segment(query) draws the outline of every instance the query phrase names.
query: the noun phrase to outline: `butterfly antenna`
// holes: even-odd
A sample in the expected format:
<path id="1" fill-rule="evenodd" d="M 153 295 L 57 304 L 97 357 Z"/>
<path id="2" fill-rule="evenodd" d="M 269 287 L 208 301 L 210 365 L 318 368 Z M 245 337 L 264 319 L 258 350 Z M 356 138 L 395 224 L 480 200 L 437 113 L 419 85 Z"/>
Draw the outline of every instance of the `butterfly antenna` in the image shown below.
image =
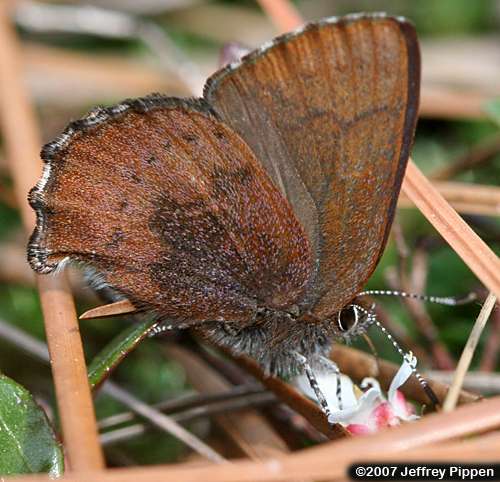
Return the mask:
<path id="1" fill-rule="evenodd" d="M 367 290 L 358 294 L 357 297 L 366 296 L 392 296 L 416 299 L 428 302 L 450 306 L 457 306 L 469 303 L 477 299 L 476 294 L 472 292 L 462 297 L 440 297 L 429 295 L 424 295 L 395 290 Z"/>
<path id="2" fill-rule="evenodd" d="M 366 329 L 374 323 L 385 335 L 389 340 L 393 346 L 403 359 L 406 359 L 407 355 L 400 346 L 389 331 L 384 327 L 376 317 L 376 314 L 358 305 L 355 306 L 365 315 L 365 320 L 363 324 L 364 329 Z M 439 401 L 436 395 L 425 379 L 420 374 L 416 369 L 412 367 L 412 372 L 434 406 L 439 406 Z"/>
<path id="3" fill-rule="evenodd" d="M 426 381 L 414 367 L 412 367 L 412 371 L 417 380 L 429 398 L 431 402 L 435 407 L 440 404 L 438 399 L 435 393 Z M 394 338 L 380 322 L 379 320 L 374 317 L 373 322 L 385 335 L 387 337 L 394 347 L 402 357 L 404 359 L 406 359 L 406 353 L 402 349 Z"/>

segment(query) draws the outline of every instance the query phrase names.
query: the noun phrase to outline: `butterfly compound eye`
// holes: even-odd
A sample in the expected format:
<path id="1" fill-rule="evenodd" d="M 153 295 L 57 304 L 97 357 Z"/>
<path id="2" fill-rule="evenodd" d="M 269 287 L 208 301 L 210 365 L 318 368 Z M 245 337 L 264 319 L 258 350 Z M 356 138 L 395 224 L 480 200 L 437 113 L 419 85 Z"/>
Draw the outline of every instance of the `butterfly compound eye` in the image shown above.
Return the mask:
<path id="1" fill-rule="evenodd" d="M 359 311 L 355 305 L 349 305 L 338 313 L 337 318 L 337 322 L 338 328 L 342 333 L 349 332 L 357 326 L 359 319 Z"/>

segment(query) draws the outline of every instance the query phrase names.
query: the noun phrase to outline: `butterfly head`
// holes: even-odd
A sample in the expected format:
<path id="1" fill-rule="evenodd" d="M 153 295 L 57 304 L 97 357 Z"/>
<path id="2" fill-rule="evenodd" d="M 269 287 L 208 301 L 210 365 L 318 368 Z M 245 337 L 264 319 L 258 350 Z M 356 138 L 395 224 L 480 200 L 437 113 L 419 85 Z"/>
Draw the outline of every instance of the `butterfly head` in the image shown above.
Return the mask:
<path id="1" fill-rule="evenodd" d="M 357 337 L 365 333 L 375 320 L 373 313 L 356 304 L 349 304 L 339 311 L 333 319 L 335 335 L 343 340 L 348 342 Z"/>

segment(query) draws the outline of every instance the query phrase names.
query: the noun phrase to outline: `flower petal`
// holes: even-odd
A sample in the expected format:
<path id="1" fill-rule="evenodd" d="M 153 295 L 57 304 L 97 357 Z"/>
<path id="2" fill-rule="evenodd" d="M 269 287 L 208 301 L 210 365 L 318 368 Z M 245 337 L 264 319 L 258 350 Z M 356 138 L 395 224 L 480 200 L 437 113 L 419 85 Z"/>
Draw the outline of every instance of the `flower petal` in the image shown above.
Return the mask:
<path id="1" fill-rule="evenodd" d="M 372 428 L 366 425 L 360 424 L 348 424 L 346 428 L 348 431 L 354 435 L 365 435 L 370 434 L 375 432 L 375 429 Z"/>
<path id="2" fill-rule="evenodd" d="M 383 402 L 376 407 L 373 413 L 373 416 L 375 420 L 376 427 L 380 428 L 397 425 L 399 424 L 399 419 L 395 414 L 393 408 L 389 402 Z"/>
<path id="3" fill-rule="evenodd" d="M 339 402 L 337 392 L 337 375 L 330 373 L 315 372 L 316 380 L 320 389 L 324 395 L 331 410 L 339 409 Z M 355 395 L 353 381 L 345 375 L 341 374 L 340 379 L 341 386 L 340 395 L 343 408 L 353 407 L 357 405 L 357 399 Z M 311 399 L 317 402 L 316 396 L 312 388 L 306 375 L 302 374 L 293 379 L 293 383 L 301 392 Z"/>
<path id="4" fill-rule="evenodd" d="M 352 424 L 366 424 L 368 425 L 376 423 L 372 415 L 373 411 L 379 403 L 383 400 L 381 392 L 375 388 L 371 388 L 358 399 L 356 406 L 333 411 L 332 412 L 329 418 L 329 423 L 340 423 L 345 426 Z"/>
<path id="5" fill-rule="evenodd" d="M 410 352 L 404 356 L 403 362 L 398 371 L 394 377 L 390 385 L 388 392 L 388 399 L 389 403 L 393 404 L 395 400 L 396 394 L 397 389 L 403 385 L 413 373 L 417 363 L 416 357 Z"/>

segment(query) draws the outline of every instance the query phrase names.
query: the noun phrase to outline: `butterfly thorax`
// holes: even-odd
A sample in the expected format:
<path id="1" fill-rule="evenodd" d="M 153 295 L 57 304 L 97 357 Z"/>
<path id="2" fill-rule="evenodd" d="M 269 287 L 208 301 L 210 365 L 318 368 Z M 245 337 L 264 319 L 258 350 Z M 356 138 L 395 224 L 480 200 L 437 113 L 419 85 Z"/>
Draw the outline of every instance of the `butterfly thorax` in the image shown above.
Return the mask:
<path id="1" fill-rule="evenodd" d="M 306 315 L 299 315 L 289 311 L 282 311 L 269 308 L 260 308 L 254 323 L 244 326 L 240 324 L 214 321 L 205 323 L 200 327 L 200 331 L 215 344 L 224 346 L 237 355 L 244 354 L 256 360 L 267 373 L 287 377 L 296 373 L 301 370 L 293 353 L 300 353 L 308 358 L 318 354 L 327 356 L 331 349 L 333 341 L 340 336 L 332 317 L 325 320 L 306 321 Z"/>

